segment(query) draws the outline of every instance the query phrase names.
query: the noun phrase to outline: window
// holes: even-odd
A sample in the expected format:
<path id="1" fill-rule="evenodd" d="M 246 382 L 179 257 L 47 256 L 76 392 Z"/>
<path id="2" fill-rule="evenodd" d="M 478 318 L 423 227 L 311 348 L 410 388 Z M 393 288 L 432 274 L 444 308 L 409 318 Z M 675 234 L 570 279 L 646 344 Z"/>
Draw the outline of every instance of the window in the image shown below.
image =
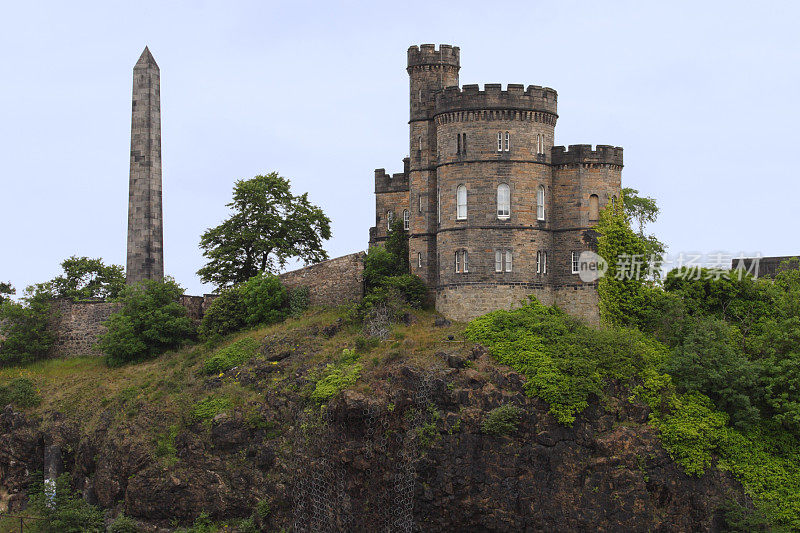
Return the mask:
<path id="1" fill-rule="evenodd" d="M 387 214 L 387 230 L 391 230 L 391 226 L 393 221 L 393 213 L 392 211 L 388 211 Z"/>
<path id="2" fill-rule="evenodd" d="M 403 222 L 404 230 L 408 231 L 410 228 L 410 218 L 409 209 L 408 211 L 407 209 L 403 211 Z"/>
<path id="3" fill-rule="evenodd" d="M 543 134 L 537 134 L 537 154 L 544 154 L 545 152 L 545 138 Z"/>
<path id="4" fill-rule="evenodd" d="M 467 152 L 467 142 L 466 133 L 462 133 L 462 154 L 466 154 Z"/>
<path id="5" fill-rule="evenodd" d="M 454 253 L 455 273 L 468 273 L 468 252 L 465 250 L 459 250 Z"/>
<path id="6" fill-rule="evenodd" d="M 421 194 L 419 194 L 418 197 L 418 202 L 419 206 L 418 207 L 419 213 L 422 213 L 423 211 L 423 198 Z"/>
<path id="7" fill-rule="evenodd" d="M 512 262 L 513 258 L 511 250 L 495 250 L 495 272 L 512 272 L 513 267 Z"/>
<path id="8" fill-rule="evenodd" d="M 421 151 L 422 149 L 422 136 L 419 136 L 418 139 L 418 150 Z"/>
<path id="9" fill-rule="evenodd" d="M 541 259 L 542 259 L 540 251 L 537 251 L 536 258 L 536 273 L 539 274 L 541 273 Z"/>
<path id="10" fill-rule="evenodd" d="M 543 251 L 542 254 L 542 274 L 547 274 L 547 251 Z"/>
<path id="11" fill-rule="evenodd" d="M 462 152 L 461 141 L 461 135 L 459 132 L 457 135 L 457 153 L 459 156 Z"/>
<path id="12" fill-rule="evenodd" d="M 506 152 L 510 151 L 510 134 L 507 130 L 505 133 L 505 145 L 504 149 Z"/>
<path id="13" fill-rule="evenodd" d="M 497 189 L 497 217 L 501 219 L 508 219 L 510 216 L 510 190 L 508 184 L 500 184 Z"/>
<path id="14" fill-rule="evenodd" d="M 571 270 L 572 274 L 578 274 L 579 272 L 579 254 L 576 252 L 571 252 Z"/>
<path id="15" fill-rule="evenodd" d="M 440 223 L 441 219 L 441 206 L 440 193 L 440 189 L 441 188 L 437 187 L 437 223 Z"/>
<path id="16" fill-rule="evenodd" d="M 543 185 L 540 185 L 537 190 L 537 219 L 541 221 L 545 220 L 545 189 Z"/>
<path id="17" fill-rule="evenodd" d="M 599 217 L 599 198 L 597 194 L 592 194 L 589 198 L 589 221 L 594 222 L 598 221 Z"/>
<path id="18" fill-rule="evenodd" d="M 418 268 L 422 268 L 422 257 L 421 252 L 418 252 L 417 256 L 418 262 L 417 260 L 418 266 Z"/>
<path id="19" fill-rule="evenodd" d="M 502 132 L 498 132 L 497 135 L 497 150 L 498 152 L 502 152 Z"/>
<path id="20" fill-rule="evenodd" d="M 457 189 L 457 220 L 463 220 L 467 218 L 467 190 L 464 185 L 460 185 Z"/>

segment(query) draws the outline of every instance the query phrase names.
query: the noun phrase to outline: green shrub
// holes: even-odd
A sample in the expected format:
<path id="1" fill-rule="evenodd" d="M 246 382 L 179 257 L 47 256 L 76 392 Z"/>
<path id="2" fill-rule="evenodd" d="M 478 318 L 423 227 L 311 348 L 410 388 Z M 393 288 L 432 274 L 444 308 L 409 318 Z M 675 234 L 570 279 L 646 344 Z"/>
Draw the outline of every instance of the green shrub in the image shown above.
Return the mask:
<path id="1" fill-rule="evenodd" d="M 8 404 L 13 404 L 20 408 L 37 406 L 41 401 L 41 397 L 38 393 L 33 382 L 26 378 L 16 378 L 6 386 L 0 386 L 0 408 Z"/>
<path id="2" fill-rule="evenodd" d="M 291 317 L 297 318 L 303 314 L 309 307 L 309 288 L 306 286 L 300 286 L 288 291 L 288 312 Z"/>
<path id="3" fill-rule="evenodd" d="M 84 501 L 80 494 L 75 492 L 71 487 L 69 474 L 64 473 L 55 480 L 55 495 L 47 494 L 41 479 L 32 487 L 29 506 L 30 514 L 44 518 L 42 521 L 37 521 L 36 526 L 41 533 L 101 533 L 105 531 L 104 516 L 102 510 Z"/>
<path id="4" fill-rule="evenodd" d="M 230 399 L 223 397 L 218 397 L 208 396 L 195 404 L 191 412 L 191 419 L 196 422 L 204 422 L 210 420 L 220 413 L 230 410 L 233 405 Z"/>
<path id="5" fill-rule="evenodd" d="M 265 500 L 260 500 L 256 506 L 256 513 L 262 521 L 266 520 L 270 517 L 271 513 L 271 507 L 269 501 Z"/>
<path id="6" fill-rule="evenodd" d="M 287 292 L 276 276 L 261 273 L 255 276 L 247 281 L 232 288 L 225 290 L 211 305 L 205 314 L 199 329 L 200 336 L 204 340 L 212 340 L 247 327 L 279 322 L 286 317 Z"/>
<path id="7" fill-rule="evenodd" d="M 131 518 L 121 513 L 108 527 L 108 533 L 137 533 L 140 531 L 135 521 Z"/>
<path id="8" fill-rule="evenodd" d="M 487 434 L 496 436 L 507 435 L 516 431 L 519 422 L 522 414 L 522 410 L 514 405 L 506 404 L 489 411 L 482 425 L 482 431 Z"/>
<path id="9" fill-rule="evenodd" d="M 185 307 L 178 302 L 183 290 L 175 281 L 166 277 L 164 281 L 146 280 L 133 285 L 126 286 L 121 295 L 122 308 L 119 312 L 113 313 L 106 323 L 108 331 L 99 337 L 98 347 L 106 356 L 106 361 L 109 366 L 117 366 L 127 363 L 151 358 L 171 349 L 176 349 L 194 336 L 195 332 L 193 324 L 187 315 Z"/>
<path id="10" fill-rule="evenodd" d="M 380 339 L 373 337 L 365 337 L 360 335 L 355 338 L 355 351 L 358 353 L 366 353 L 377 347 L 380 343 Z"/>
<path id="11" fill-rule="evenodd" d="M 0 360 L 0 366 L 7 366 L 25 364 L 45 358 L 53 344 L 55 338 L 48 326 L 51 308 L 51 294 L 30 286 L 21 302 L 16 302 L 5 299 L 0 302 Z"/>
<path id="12" fill-rule="evenodd" d="M 387 277 L 382 280 L 381 285 L 384 289 L 397 291 L 410 306 L 416 308 L 421 308 L 426 304 L 428 290 L 423 280 L 418 276 L 410 274 L 405 274 L 401 275 Z"/>
<path id="13" fill-rule="evenodd" d="M 364 263 L 363 278 L 367 292 L 375 288 L 380 286 L 384 278 L 392 276 L 405 274 L 406 272 L 401 271 L 398 259 L 395 255 L 382 246 L 371 246 L 364 258 Z"/>
<path id="14" fill-rule="evenodd" d="M 571 425 L 577 415 L 587 407 L 590 396 L 601 395 L 606 381 L 612 379 L 631 380 L 643 370 L 663 361 L 667 352 L 662 345 L 637 331 L 623 328 L 598 330 L 589 327 L 555 307 L 544 306 L 533 298 L 527 305 L 512 311 L 496 311 L 473 320 L 465 330 L 466 339 L 484 344 L 500 362 L 510 366 L 527 377 L 525 389 L 530 396 L 540 397 L 550 404 L 550 411 L 560 423 Z"/>
<path id="15" fill-rule="evenodd" d="M 314 389 L 311 394 L 311 398 L 316 402 L 323 403 L 329 400 L 338 394 L 343 390 L 351 386 L 359 379 L 362 370 L 362 366 L 356 362 L 358 357 L 353 350 L 344 349 L 340 359 L 335 363 L 327 365 L 320 378 L 316 381 Z"/>
<path id="16" fill-rule="evenodd" d="M 247 337 L 237 341 L 226 347 L 219 349 L 205 361 L 203 366 L 205 374 L 214 374 L 222 372 L 239 365 L 251 359 L 255 354 L 260 344 L 253 338 Z"/>

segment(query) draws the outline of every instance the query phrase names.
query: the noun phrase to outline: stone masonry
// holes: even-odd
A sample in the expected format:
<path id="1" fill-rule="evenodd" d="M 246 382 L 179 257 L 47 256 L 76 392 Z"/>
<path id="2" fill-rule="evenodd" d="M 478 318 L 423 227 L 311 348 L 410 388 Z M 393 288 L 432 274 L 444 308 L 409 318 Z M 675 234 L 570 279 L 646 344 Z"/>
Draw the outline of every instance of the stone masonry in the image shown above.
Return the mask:
<path id="1" fill-rule="evenodd" d="M 309 291 L 309 306 L 317 306 L 336 307 L 346 303 L 360 300 L 364 292 L 363 284 L 364 252 L 359 252 L 325 261 L 303 268 L 282 274 L 278 277 L 287 288 L 308 287 Z"/>
<path id="2" fill-rule="evenodd" d="M 517 307 L 532 294 L 545 304 L 554 304 L 592 324 L 600 324 L 596 284 L 581 281 L 573 266 L 573 258 L 595 247 L 596 235 L 592 230 L 603 208 L 620 197 L 623 148 L 599 145 L 594 150 L 591 145 L 554 146 L 557 105 L 557 91 L 543 86 L 508 84 L 505 90 L 498 84 L 459 86 L 460 54 L 459 47 L 425 45 L 409 47 L 407 69 L 410 79 L 410 155 L 403 160 L 403 173 L 389 174 L 383 169 L 375 170 L 376 226 L 370 229 L 370 246 L 386 240 L 390 218 L 401 217 L 408 222 L 411 273 L 421 276 L 435 295 L 437 310 L 452 319 L 465 320 L 496 309 Z M 459 190 L 465 201 L 459 214 Z M 501 201 L 506 190 L 508 201 Z"/>
<path id="3" fill-rule="evenodd" d="M 130 164 L 126 281 L 129 285 L 147 279 L 162 280 L 164 271 L 163 254 L 162 179 L 161 156 L 160 71 L 147 46 L 133 69 L 132 114 Z"/>
<path id="4" fill-rule="evenodd" d="M 52 302 L 49 328 L 55 336 L 55 341 L 49 352 L 50 357 L 72 357 L 86 355 L 103 355 L 95 347 L 99 335 L 107 331 L 104 323 L 112 314 L 120 309 L 121 303 L 98 301 L 74 302 L 68 299 L 59 299 Z"/>

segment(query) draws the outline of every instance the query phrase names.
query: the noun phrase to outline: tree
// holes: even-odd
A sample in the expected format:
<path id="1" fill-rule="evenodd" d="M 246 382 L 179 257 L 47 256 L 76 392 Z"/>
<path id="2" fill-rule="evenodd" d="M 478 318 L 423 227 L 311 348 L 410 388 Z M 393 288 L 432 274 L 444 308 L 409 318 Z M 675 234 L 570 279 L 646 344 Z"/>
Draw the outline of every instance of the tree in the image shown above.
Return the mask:
<path id="1" fill-rule="evenodd" d="M 65 273 L 56 277 L 50 282 L 50 289 L 55 297 L 68 298 L 76 301 L 96 298 L 111 299 L 118 297 L 125 285 L 124 267 L 117 265 L 105 265 L 101 258 L 94 258 L 73 256 L 60 263 Z"/>
<path id="2" fill-rule="evenodd" d="M 0 282 L 0 304 L 4 301 L 10 299 L 8 298 L 16 293 L 16 289 L 12 286 L 10 282 Z"/>
<path id="3" fill-rule="evenodd" d="M 331 237 L 330 220 L 321 209 L 310 202 L 306 193 L 298 196 L 291 194 L 289 181 L 274 172 L 266 175 L 260 175 L 248 180 L 238 180 L 234 186 L 232 202 L 226 205 L 234 212 L 222 224 L 206 231 L 201 237 L 200 246 L 209 262 L 197 272 L 203 282 L 212 283 L 222 288 L 246 281 L 261 272 L 275 273 L 292 258 L 300 258 L 307 264 L 328 259 L 321 242 Z"/>
<path id="4" fill-rule="evenodd" d="M 649 277 L 654 280 L 659 279 L 661 270 L 660 266 L 663 261 L 663 256 L 666 248 L 663 242 L 659 241 L 653 234 L 645 234 L 645 226 L 656 221 L 660 211 L 655 199 L 649 197 L 639 196 L 639 191 L 631 188 L 622 188 L 622 196 L 625 213 L 629 221 L 634 221 L 638 227 L 637 233 L 645 245 L 644 255 L 648 266 L 653 274 Z"/>
<path id="5" fill-rule="evenodd" d="M 48 327 L 50 317 L 51 295 L 37 286 L 31 286 L 26 289 L 25 295 L 20 302 L 8 300 L 0 302 L 0 346 L 0 366 L 8 365 L 25 364 L 46 357 L 55 339 Z"/>
<path id="6" fill-rule="evenodd" d="M 168 350 L 177 348 L 194 336 L 195 329 L 186 312 L 186 308 L 177 301 L 184 291 L 175 281 L 167 277 L 162 281 L 146 280 L 125 287 L 120 297 L 123 307 L 106 321 L 107 331 L 99 337 L 98 347 L 106 356 L 106 361 L 109 366 L 118 366 L 128 362 L 151 358 Z"/>
<path id="7" fill-rule="evenodd" d="M 395 217 L 389 230 L 385 247 L 387 251 L 395 256 L 396 260 L 396 274 L 400 275 L 410 273 L 409 260 L 409 239 L 408 232 L 405 230 L 403 218 Z"/>

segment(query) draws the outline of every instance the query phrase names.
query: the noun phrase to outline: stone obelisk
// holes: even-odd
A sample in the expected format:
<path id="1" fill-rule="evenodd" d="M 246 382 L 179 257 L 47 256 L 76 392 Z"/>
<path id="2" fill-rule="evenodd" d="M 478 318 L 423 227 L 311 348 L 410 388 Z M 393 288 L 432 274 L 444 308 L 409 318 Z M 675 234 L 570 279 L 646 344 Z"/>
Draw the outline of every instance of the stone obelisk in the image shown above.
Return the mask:
<path id="1" fill-rule="evenodd" d="M 130 163 L 126 282 L 131 284 L 147 279 L 162 280 L 164 271 L 163 256 L 162 176 L 161 157 L 160 76 L 160 70 L 149 50 L 146 46 L 133 70 L 132 117 Z"/>

